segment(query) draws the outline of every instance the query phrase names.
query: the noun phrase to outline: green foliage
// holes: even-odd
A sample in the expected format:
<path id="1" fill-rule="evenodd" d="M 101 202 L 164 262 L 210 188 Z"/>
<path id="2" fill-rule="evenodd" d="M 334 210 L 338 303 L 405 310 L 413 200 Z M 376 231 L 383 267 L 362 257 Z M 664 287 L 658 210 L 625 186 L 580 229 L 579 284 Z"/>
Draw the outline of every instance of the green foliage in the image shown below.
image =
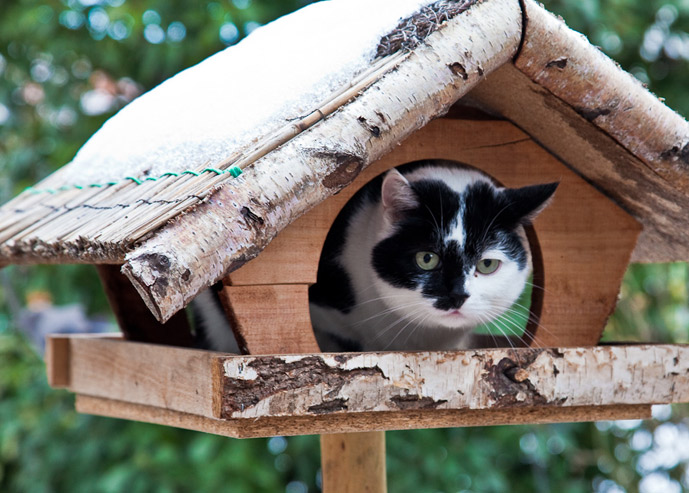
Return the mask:
<path id="1" fill-rule="evenodd" d="M 205 4 L 147 0 L 22 0 L 0 1 L 0 203 L 69 161 L 81 145 L 112 114 L 138 94 L 236 41 L 257 25 L 300 7 L 300 0 L 221 0 Z M 11 323 L 29 291 L 49 291 L 57 304 L 83 302 L 95 314 L 106 306 L 92 267 L 78 266 L 11 267 L 0 272 L 0 492 L 238 491 L 316 491 L 318 487 L 318 441 L 315 436 L 241 441 L 152 425 L 76 415 L 70 394 L 47 388 L 43 365 L 22 337 L 15 333 Z M 573 492 L 676 491 L 687 484 L 681 473 L 689 459 L 681 443 L 688 443 L 689 432 L 680 419 L 689 414 L 683 406 L 670 415 L 661 407 L 658 421 L 413 431 L 388 433 L 388 474 L 391 491 Z M 545 6 L 562 15 L 573 28 L 580 30 L 681 113 L 689 115 L 689 63 L 689 1 L 681 0 L 640 2 L 633 0 L 547 0 Z M 689 272 L 686 264 L 632 266 L 625 278 L 620 304 L 605 333 L 608 340 L 687 341 Z"/>
<path id="2" fill-rule="evenodd" d="M 56 391 L 49 388 L 45 379 L 43 363 L 26 341 L 14 332 L 0 333 L 0 360 L 3 364 L 0 374 L 0 492 L 101 492 L 105 493 L 136 492 L 197 492 L 226 491 L 241 492 L 278 491 L 291 481 L 303 480 L 314 490 L 319 457 L 317 437 L 303 437 L 284 443 L 284 450 L 269 447 L 270 441 L 259 439 L 241 441 L 159 426 L 75 414 L 72 397 L 67 391 Z"/>
<path id="3" fill-rule="evenodd" d="M 630 266 L 625 276 L 617 309 L 606 328 L 605 339 L 614 341 L 661 342 L 689 343 L 689 266 L 685 263 L 671 263 L 669 264 L 647 265 L 638 264 Z"/>

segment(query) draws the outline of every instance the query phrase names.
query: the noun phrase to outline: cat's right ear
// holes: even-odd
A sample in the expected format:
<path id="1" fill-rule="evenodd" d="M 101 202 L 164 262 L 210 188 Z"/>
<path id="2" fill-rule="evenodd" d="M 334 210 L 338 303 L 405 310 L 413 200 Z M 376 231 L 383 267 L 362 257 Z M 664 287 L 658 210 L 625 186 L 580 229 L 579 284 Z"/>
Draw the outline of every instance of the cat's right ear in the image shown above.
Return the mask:
<path id="1" fill-rule="evenodd" d="M 395 169 L 391 169 L 384 177 L 381 190 L 382 203 L 386 219 L 391 223 L 398 221 L 403 215 L 405 211 L 412 209 L 418 206 L 418 201 L 414 192 L 409 182 L 400 172 Z"/>

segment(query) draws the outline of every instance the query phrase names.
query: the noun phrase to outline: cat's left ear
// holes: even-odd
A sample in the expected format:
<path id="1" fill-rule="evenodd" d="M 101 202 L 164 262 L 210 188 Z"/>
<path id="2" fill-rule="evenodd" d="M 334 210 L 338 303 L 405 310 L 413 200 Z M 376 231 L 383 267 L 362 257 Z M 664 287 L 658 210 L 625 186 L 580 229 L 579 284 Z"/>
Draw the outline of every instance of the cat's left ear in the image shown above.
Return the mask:
<path id="1" fill-rule="evenodd" d="M 505 189 L 503 192 L 509 203 L 509 208 L 512 216 L 516 222 L 520 222 L 524 224 L 528 224 L 548 205 L 555 191 L 559 184 L 559 182 L 545 184 L 533 185 L 515 189 Z"/>

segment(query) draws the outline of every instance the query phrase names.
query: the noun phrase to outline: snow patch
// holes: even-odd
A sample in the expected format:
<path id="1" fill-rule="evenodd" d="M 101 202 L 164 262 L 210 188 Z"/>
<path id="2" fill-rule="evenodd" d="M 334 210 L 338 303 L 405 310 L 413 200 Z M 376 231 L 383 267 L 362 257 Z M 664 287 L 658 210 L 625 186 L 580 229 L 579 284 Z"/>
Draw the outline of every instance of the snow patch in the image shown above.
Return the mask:
<path id="1" fill-rule="evenodd" d="M 427 0 L 333 0 L 314 4 L 257 29 L 242 41 L 181 72 L 132 102 L 104 124 L 87 142 L 63 171 L 62 179 L 69 184 L 85 184 L 120 180 L 126 176 L 146 177 L 215 165 L 282 127 L 290 120 L 310 113 L 318 104 L 368 68 L 373 60 L 380 38 L 396 27 L 400 21 L 431 1 Z"/>

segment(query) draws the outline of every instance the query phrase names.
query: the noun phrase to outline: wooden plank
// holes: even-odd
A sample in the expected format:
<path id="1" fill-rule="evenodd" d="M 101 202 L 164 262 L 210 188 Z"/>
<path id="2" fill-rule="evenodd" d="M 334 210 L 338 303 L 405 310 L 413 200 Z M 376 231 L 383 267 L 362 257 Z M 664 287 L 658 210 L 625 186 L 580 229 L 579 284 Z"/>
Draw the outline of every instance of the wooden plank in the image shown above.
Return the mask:
<path id="1" fill-rule="evenodd" d="M 313 353 L 320 352 L 311 325 L 308 304 L 308 285 L 288 285 L 240 286 L 224 286 L 220 294 L 221 300 L 232 322 L 232 328 L 243 352 L 254 355 L 265 354 Z"/>
<path id="2" fill-rule="evenodd" d="M 76 399 L 77 412 L 151 423 L 199 431 L 236 438 L 303 435 L 307 434 L 356 433 L 362 430 L 404 430 L 409 429 L 528 424 L 538 424 L 626 419 L 651 419 L 651 410 L 649 405 L 625 405 L 581 407 L 496 409 L 486 410 L 424 410 L 399 412 L 363 413 L 355 415 L 325 415 L 317 418 L 303 417 L 221 420 L 155 407 L 77 394 Z"/>
<path id="3" fill-rule="evenodd" d="M 96 266 L 106 294 L 119 326 L 127 339 L 142 342 L 157 343 L 175 346 L 190 347 L 194 343 L 185 310 L 181 310 L 171 317 L 169 321 L 163 324 L 158 321 L 149 310 L 130 282 L 121 272 L 121 266 L 101 264 Z"/>
<path id="4" fill-rule="evenodd" d="M 324 415 L 430 409 L 484 409 L 648 404 L 689 402 L 689 346 L 657 345 L 584 347 L 582 348 L 536 349 L 528 348 L 440 352 L 388 353 L 343 353 L 279 356 L 243 357 L 218 357 L 223 365 L 221 419 L 301 416 L 319 417 Z"/>
<path id="5" fill-rule="evenodd" d="M 70 363 L 71 359 L 70 348 L 70 337 L 62 335 L 51 335 L 47 337 L 46 344 L 45 361 L 46 365 L 47 379 L 50 386 L 54 388 L 67 388 L 70 383 Z"/>
<path id="6" fill-rule="evenodd" d="M 208 416 L 217 415 L 219 402 L 213 390 L 218 387 L 214 382 L 220 375 L 214 374 L 213 353 L 198 350 L 186 349 L 118 340 L 69 337 L 69 373 L 68 387 L 72 392 L 113 399 Z"/>
<path id="7" fill-rule="evenodd" d="M 666 179 L 581 115 L 574 108 L 534 82 L 511 64 L 505 64 L 468 95 L 471 100 L 492 112 L 501 114 L 535 137 L 541 145 L 639 220 L 644 225 L 631 260 L 638 262 L 664 262 L 689 260 L 689 200 L 689 195 L 678 189 L 675 182 Z"/>
<path id="8" fill-rule="evenodd" d="M 444 352 L 382 353 L 346 353 L 258 356 L 234 356 L 180 348 L 164 347 L 119 340 L 70 337 L 70 390 L 77 393 L 177 411 L 213 418 L 236 419 L 260 419 L 304 416 L 316 422 L 326 416 L 398 412 L 412 416 L 418 411 L 517 409 L 528 407 L 564 408 L 569 407 L 689 402 L 689 345 L 630 345 L 553 349 L 494 349 Z"/>

